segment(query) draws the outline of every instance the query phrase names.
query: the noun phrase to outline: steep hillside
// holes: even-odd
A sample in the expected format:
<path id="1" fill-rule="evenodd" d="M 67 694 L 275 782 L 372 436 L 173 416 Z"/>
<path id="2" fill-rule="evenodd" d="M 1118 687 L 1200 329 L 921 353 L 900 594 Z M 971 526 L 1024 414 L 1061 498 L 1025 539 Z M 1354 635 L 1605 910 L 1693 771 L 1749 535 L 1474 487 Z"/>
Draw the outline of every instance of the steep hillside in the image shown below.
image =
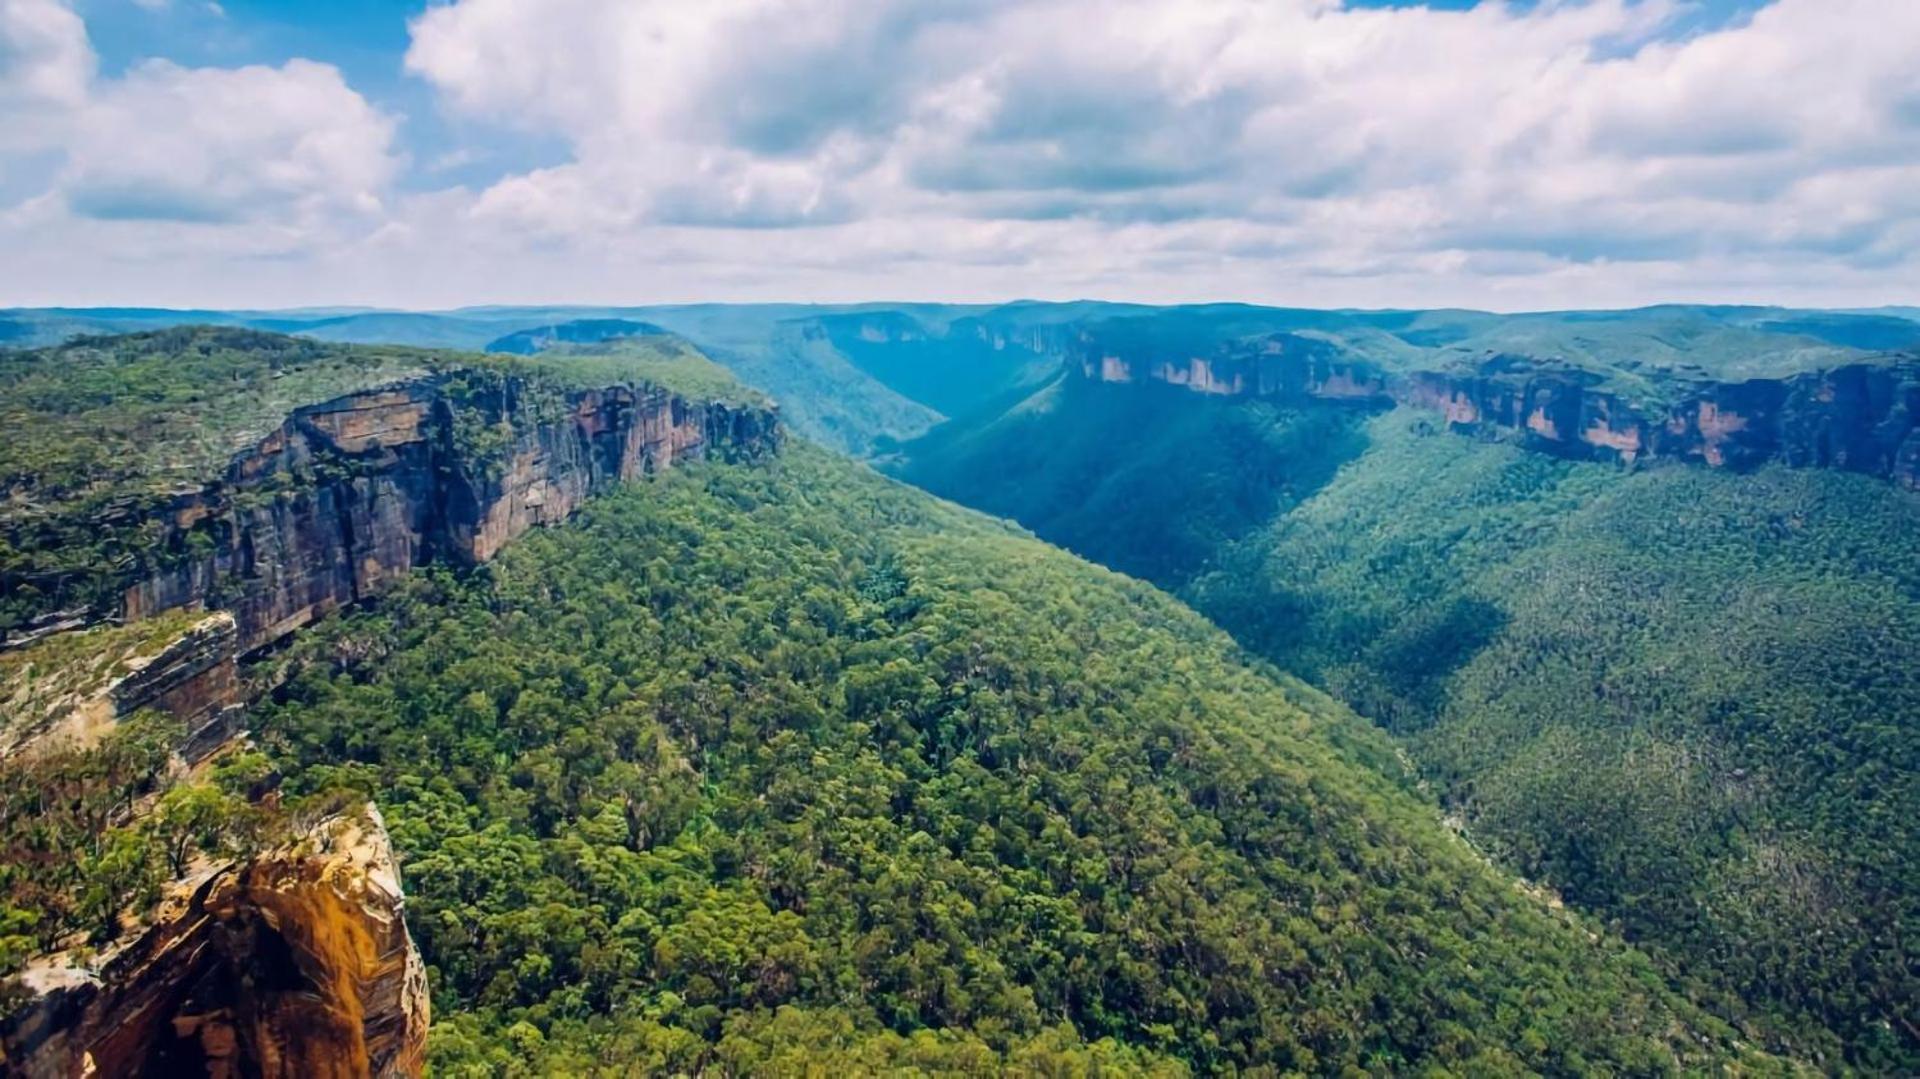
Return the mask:
<path id="1" fill-rule="evenodd" d="M 792 330 L 798 350 L 830 349 L 898 393 L 951 417 L 968 416 L 1052 379 L 1078 330 L 1071 310 L 1050 305 L 1018 304 L 960 315 L 922 310 L 862 312 L 824 316 L 797 324 Z"/>
<path id="2" fill-rule="evenodd" d="M 1063 375 L 1005 412 L 976 423 L 951 423 L 908 445 L 887 466 L 909 481 L 956 501 L 1015 520 L 1095 561 L 1172 587 L 1184 582 L 1228 542 L 1260 527 L 1325 484 L 1343 461 L 1363 450 L 1362 413 L 1200 397 L 1182 401 L 1165 392 L 1130 392 Z"/>
<path id="3" fill-rule="evenodd" d="M 410 912 L 435 988 L 434 1064 L 455 1073 L 530 1057 L 536 1071 L 864 1068 L 1210 1071 L 1261 1064 L 1316 1072 L 1444 1066 L 1487 1074 L 1708 1067 L 1736 1051 L 1716 1023 L 1668 991 L 1644 961 L 1489 868 L 1409 787 L 1380 735 L 1313 691 L 1241 663 L 1227 638 L 1159 593 L 822 454 L 800 447 L 758 466 L 707 464 L 592 503 L 573 527 L 528 535 L 477 576 L 420 575 L 369 611 L 327 622 L 283 657 L 290 680 L 258 726 L 291 783 L 366 790 L 385 811 L 408 875 Z"/>
<path id="4" fill-rule="evenodd" d="M 1623 476 L 1606 467 L 1546 461 L 1513 448 L 1423 434 L 1419 419 L 1392 412 L 1369 425 L 1370 449 L 1315 498 L 1221 558 L 1185 593 L 1265 654 L 1309 674 L 1409 737 L 1417 757 L 1443 782 L 1475 833 L 1575 901 L 1613 916 L 1630 933 L 1714 972 L 1761 1014 L 1775 1006 L 1840 1032 L 1858 1062 L 1903 1071 L 1920 1041 L 1903 1017 L 1919 988 L 1903 949 L 1920 917 L 1920 849 L 1908 824 L 1920 810 L 1920 744 L 1908 720 L 1920 712 L 1920 674 L 1910 660 L 1920 646 L 1920 499 L 1864 477 L 1771 468 L 1741 477 L 1670 468 Z"/>
<path id="5" fill-rule="evenodd" d="M 1748 1018 L 1783 1043 L 1887 1072 L 1907 1070 L 1920 1046 L 1904 1005 L 1918 993 L 1905 948 L 1920 917 L 1920 854 L 1907 823 L 1920 811 L 1920 755 L 1909 719 L 1920 712 L 1920 680 L 1910 659 L 1920 642 L 1920 498 L 1884 480 L 1827 470 L 1715 471 L 1681 464 L 1630 471 L 1533 452 L 1520 443 L 1448 432 L 1443 415 L 1408 407 L 1380 414 L 1322 402 L 1239 401 L 1165 386 L 1113 386 L 1071 379 L 995 420 L 947 429 L 905 449 L 903 474 L 934 491 L 1026 523 L 1044 537 L 1172 588 L 1257 652 L 1316 681 L 1399 734 L 1474 836 L 1518 867 L 1650 945 L 1674 973 L 1718 992 L 1725 1013 Z"/>
<path id="6" fill-rule="evenodd" d="M 700 305 L 681 308 L 649 309 L 641 316 L 687 337 L 748 384 L 763 390 L 782 403 L 784 419 L 803 437 L 856 456 L 867 455 L 883 440 L 907 440 L 926 432 L 945 418 L 937 409 L 903 394 L 872 377 L 834 349 L 817 347 L 797 327 L 823 315 L 844 312 L 845 308 L 822 308 L 800 305 Z"/>
<path id="7" fill-rule="evenodd" d="M 16 433 L 0 453 L 9 498 L 0 510 L 4 635 L 0 642 L 0 1071 L 27 1076 L 174 1074 L 418 1074 L 425 1062 L 427 979 L 403 917 L 401 880 L 379 812 L 348 786 L 310 782 L 297 792 L 248 744 L 247 708 L 275 679 L 255 661 L 329 611 L 374 600 L 420 565 L 480 566 L 528 528 L 562 522 L 589 497 L 707 454 L 757 460 L 777 450 L 781 434 L 768 406 L 675 338 L 510 362 L 468 355 L 332 346 L 250 331 L 201 327 L 78 341 L 52 350 L 0 355 L 0 410 Z"/>
<path id="8" fill-rule="evenodd" d="M 593 491 L 711 445 L 754 447 L 772 438 L 773 413 L 676 338 L 649 339 L 595 355 L 559 353 L 533 360 L 325 344 L 244 330 L 183 328 L 0 355 L 0 420 L 18 435 L 0 444 L 0 586 L 0 640 L 113 615 L 135 617 L 192 603 L 229 607 L 239 618 L 243 650 L 258 646 L 427 559 L 480 560 L 529 525 L 559 520 Z M 684 384 L 691 398 L 665 387 Z"/>

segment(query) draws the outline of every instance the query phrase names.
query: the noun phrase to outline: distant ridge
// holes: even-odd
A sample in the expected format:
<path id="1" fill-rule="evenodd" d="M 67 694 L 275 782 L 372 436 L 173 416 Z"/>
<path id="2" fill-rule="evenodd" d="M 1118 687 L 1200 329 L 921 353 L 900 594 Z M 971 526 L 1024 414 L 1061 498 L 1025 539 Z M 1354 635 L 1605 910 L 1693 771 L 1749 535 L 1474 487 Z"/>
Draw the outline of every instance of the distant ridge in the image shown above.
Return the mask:
<path id="1" fill-rule="evenodd" d="M 557 344 L 591 344 L 626 338 L 667 335 L 668 331 L 652 323 L 615 319 L 581 319 L 517 331 L 496 339 L 486 346 L 486 351 L 491 352 L 531 355 Z"/>

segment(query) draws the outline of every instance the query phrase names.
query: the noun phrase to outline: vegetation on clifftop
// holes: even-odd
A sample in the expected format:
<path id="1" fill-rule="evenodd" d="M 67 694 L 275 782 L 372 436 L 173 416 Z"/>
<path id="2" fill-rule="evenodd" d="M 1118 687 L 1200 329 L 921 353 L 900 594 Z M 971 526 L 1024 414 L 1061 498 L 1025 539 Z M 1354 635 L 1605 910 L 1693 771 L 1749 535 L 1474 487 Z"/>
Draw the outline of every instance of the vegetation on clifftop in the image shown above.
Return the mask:
<path id="1" fill-rule="evenodd" d="M 343 805 L 335 792 L 323 791 L 296 802 L 260 798 L 272 774 L 267 760 L 258 753 L 238 751 L 222 755 L 191 776 L 180 769 L 174 751 L 182 735 L 178 721 L 149 710 L 122 719 L 93 744 L 59 740 L 0 760 L 0 1017 L 7 1013 L 20 989 L 12 977 L 33 958 L 59 965 L 86 963 L 98 950 L 126 941 L 147 923 L 168 884 L 208 862 L 242 857 L 279 841 Z"/>
<path id="2" fill-rule="evenodd" d="M 195 487 L 220 477 L 234 455 L 251 448 L 300 407 L 436 372 L 468 370 L 514 375 L 572 390 L 646 382 L 702 399 L 761 400 L 677 337 L 643 339 L 607 346 L 551 350 L 533 357 L 444 352 L 393 346 L 343 345 L 233 328 L 183 327 L 117 337 L 90 337 L 35 351 L 0 351 L 0 423 L 10 434 L 0 442 L 0 524 L 80 502 L 90 512 L 118 499 Z"/>
<path id="3" fill-rule="evenodd" d="M 82 630 L 55 634 L 26 646 L 0 651 L 0 754 L 71 713 L 75 706 L 105 693 L 113 682 L 128 675 L 134 665 L 152 660 L 208 616 L 205 612 L 177 608 L 152 618 L 127 624 L 105 624 Z"/>
<path id="4" fill-rule="evenodd" d="M 525 357 L 334 344 L 232 328 L 185 327 L 110 338 L 84 338 L 53 348 L 0 355 L 0 453 L 0 635 L 54 608 L 113 608 L 135 569 L 195 557 L 204 551 L 160 549 L 161 513 L 175 496 L 221 481 L 235 457 L 253 449 L 299 408 L 414 379 L 437 376 L 455 401 L 499 395 L 512 379 L 525 406 L 516 418 L 560 418 L 569 392 L 629 384 L 660 387 L 693 399 L 760 405 L 766 402 L 679 338 L 663 336 Z M 508 447 L 517 432 L 504 422 L 469 410 L 455 410 L 455 443 L 483 470 Z M 313 462 L 315 470 L 353 468 L 352 462 Z"/>
<path id="5" fill-rule="evenodd" d="M 112 338 L 83 338 L 57 347 L 29 352 L 0 352 L 0 422 L 11 434 L 0 442 L 0 483 L 8 496 L 0 508 L 0 523 L 56 512 L 74 502 L 91 512 L 117 499 L 195 487 L 219 476 L 233 456 L 263 439 L 296 408 L 429 372 L 433 355 L 416 349 L 335 345 L 250 331 L 188 327 Z"/>

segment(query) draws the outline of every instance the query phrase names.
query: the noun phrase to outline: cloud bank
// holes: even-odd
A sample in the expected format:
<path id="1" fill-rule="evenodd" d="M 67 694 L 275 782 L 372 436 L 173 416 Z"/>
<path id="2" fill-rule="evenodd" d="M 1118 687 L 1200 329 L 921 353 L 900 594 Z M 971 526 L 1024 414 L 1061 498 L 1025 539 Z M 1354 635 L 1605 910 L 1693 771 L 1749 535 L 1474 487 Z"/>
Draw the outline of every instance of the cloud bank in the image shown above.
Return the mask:
<path id="1" fill-rule="evenodd" d="M 1485 3 L 1470 11 L 1348 7 L 1334 0 L 854 0 L 457 0 L 416 17 L 402 64 L 460 131 L 540 136 L 565 148 L 564 162 L 509 172 L 473 188 L 411 183 L 403 126 L 322 63 L 193 70 L 156 60 L 102 81 L 78 19 L 57 0 L 0 0 L 0 155 L 58 157 L 44 185 L 0 216 L 28 247 L 79 234 L 88 247 L 43 258 L 54 282 L 90 257 L 131 268 L 163 243 L 223 302 L 584 300 L 1104 297 L 1368 305 L 1588 306 L 1691 298 L 1823 303 L 1913 302 L 1920 288 L 1920 5 L 1906 0 L 1780 0 L 1704 33 L 1681 0 Z M 230 270 L 245 252 L 272 255 L 272 269 Z"/>

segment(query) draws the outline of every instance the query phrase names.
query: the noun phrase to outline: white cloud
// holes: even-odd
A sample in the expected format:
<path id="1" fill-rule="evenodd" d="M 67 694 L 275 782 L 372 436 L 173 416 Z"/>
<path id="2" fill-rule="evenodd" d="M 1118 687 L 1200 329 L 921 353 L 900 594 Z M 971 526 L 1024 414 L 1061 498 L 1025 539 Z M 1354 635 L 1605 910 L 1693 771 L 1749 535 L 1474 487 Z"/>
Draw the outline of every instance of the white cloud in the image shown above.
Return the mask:
<path id="1" fill-rule="evenodd" d="M 383 198 L 402 162 L 392 147 L 397 122 L 353 91 L 333 66 L 295 59 L 277 67 L 186 68 L 164 60 L 147 61 L 116 78 L 101 79 L 85 27 L 70 7 L 55 0 L 0 0 L 0 105 L 0 168 L 32 166 L 45 175 L 43 190 L 31 192 L 7 215 L 6 222 L 44 237 L 58 234 L 99 243 L 96 256 L 140 261 L 149 249 L 176 256 L 287 253 L 377 226 Z"/>
<path id="2" fill-rule="evenodd" d="M 294 59 L 278 68 L 186 69 L 164 61 L 150 62 L 99 88 L 78 117 L 60 187 L 74 212 L 90 217 L 171 220 L 206 223 L 312 224 L 334 213 L 371 214 L 380 211 L 380 195 L 392 179 L 398 164 L 390 150 L 395 124 L 346 85 L 336 68 Z"/>
<path id="3" fill-rule="evenodd" d="M 0 0 L 0 154 L 36 148 L 57 138 L 63 121 L 84 101 L 95 70 L 95 59 L 81 19 L 60 0 Z"/>
<path id="4" fill-rule="evenodd" d="M 404 68 L 434 89 L 449 131 L 406 184 L 394 121 L 321 63 L 220 70 L 152 63 L 101 81 L 79 20 L 56 0 L 0 0 L 0 154 L 58 153 L 34 199 L 0 176 L 0 235 L 19 277 L 51 291 L 83 281 L 102 299 L 265 304 L 360 300 L 398 304 L 579 300 L 1106 297 L 1373 305 L 1592 306 L 1684 298 L 1850 304 L 1914 300 L 1920 278 L 1920 0 L 1778 0 L 1745 19 L 1699 34 L 1692 0 L 1556 0 L 1455 11 L 1352 8 L 1330 0 L 455 0 L 416 16 Z M 485 138 L 492 128 L 564 153 L 483 186 L 397 194 L 511 157 Z M 170 272 L 157 278 L 146 260 L 165 252 Z"/>
<path id="5" fill-rule="evenodd" d="M 1262 251 L 1285 266 L 1248 265 L 1256 273 L 1351 275 L 1371 267 L 1460 273 L 1522 254 L 1589 274 L 1727 258 L 1910 269 L 1915 255 L 1911 191 L 1920 188 L 1920 4 L 1902 0 L 1781 0 L 1744 23 L 1674 41 L 1661 37 L 1689 8 L 1682 0 L 1571 0 L 1528 8 L 1350 10 L 1332 0 L 1037 0 L 973 3 L 884 0 L 722 0 L 697 6 L 662 0 L 458 0 L 415 19 L 408 69 L 432 82 L 456 114 L 565 137 L 574 162 L 507 178 L 477 198 L 477 218 L 555 239 L 597 242 L 650 227 L 853 223 L 808 241 L 857 248 L 890 221 L 907 246 L 869 253 L 888 262 L 1001 234 L 972 224 L 1051 221 L 1163 263 Z M 1066 252 L 1035 250 L 1030 278 L 1064 269 Z"/>

